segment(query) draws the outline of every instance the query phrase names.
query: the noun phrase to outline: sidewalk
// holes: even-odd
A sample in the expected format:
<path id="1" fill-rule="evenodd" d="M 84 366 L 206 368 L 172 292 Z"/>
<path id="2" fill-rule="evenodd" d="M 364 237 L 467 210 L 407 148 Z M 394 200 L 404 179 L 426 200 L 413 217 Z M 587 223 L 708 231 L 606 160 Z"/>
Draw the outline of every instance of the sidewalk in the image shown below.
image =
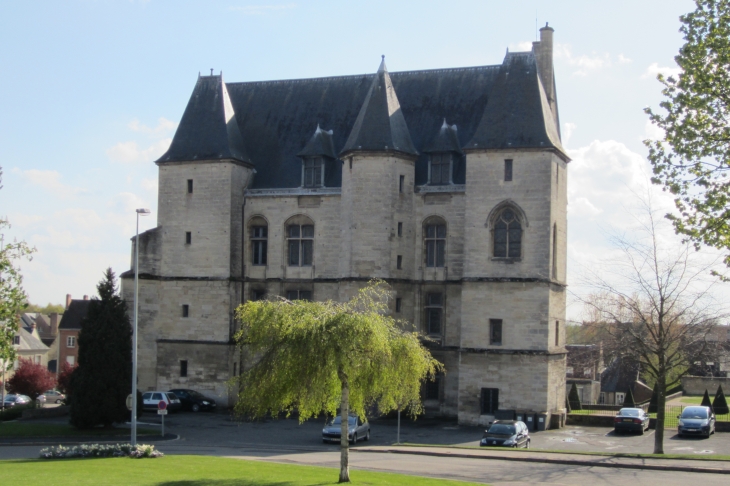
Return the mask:
<path id="1" fill-rule="evenodd" d="M 443 457 L 452 457 L 491 460 L 500 460 L 596 467 L 703 473 L 730 474 L 730 461 L 677 459 L 663 458 L 637 458 L 581 454 L 555 453 L 540 451 L 517 451 L 486 449 L 475 449 L 438 447 L 398 446 L 374 446 L 349 449 L 351 453 L 367 452 L 421 455 Z"/>

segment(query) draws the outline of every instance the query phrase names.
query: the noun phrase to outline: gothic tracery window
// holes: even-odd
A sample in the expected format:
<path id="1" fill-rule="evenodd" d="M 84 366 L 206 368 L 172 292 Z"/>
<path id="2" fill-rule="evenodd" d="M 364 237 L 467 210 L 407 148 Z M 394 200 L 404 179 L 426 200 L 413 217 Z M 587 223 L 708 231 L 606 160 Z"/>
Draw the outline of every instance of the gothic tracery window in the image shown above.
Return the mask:
<path id="1" fill-rule="evenodd" d="M 505 258 L 517 258 L 521 257 L 522 243 L 522 225 L 514 209 L 507 207 L 502 210 L 497 216 L 494 221 L 493 248 L 493 256 Z"/>

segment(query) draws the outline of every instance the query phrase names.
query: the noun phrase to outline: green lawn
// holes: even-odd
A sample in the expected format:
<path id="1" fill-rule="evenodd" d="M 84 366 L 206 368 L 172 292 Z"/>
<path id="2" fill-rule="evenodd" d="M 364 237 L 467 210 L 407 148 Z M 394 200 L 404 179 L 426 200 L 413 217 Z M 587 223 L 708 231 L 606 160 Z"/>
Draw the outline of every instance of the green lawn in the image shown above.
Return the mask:
<path id="1" fill-rule="evenodd" d="M 0 438 L 51 437 L 110 436 L 130 436 L 130 430 L 126 428 L 120 428 L 108 429 L 98 428 L 87 430 L 79 430 L 67 424 L 49 424 L 17 422 L 5 422 L 0 424 Z M 141 428 L 137 430 L 139 435 L 148 435 L 155 434 L 159 435 L 160 431 L 156 429 Z"/>
<path id="2" fill-rule="evenodd" d="M 44 484 L 80 486 L 87 485 L 130 485 L 199 486 L 246 486 L 337 485 L 338 469 L 309 466 L 301 466 L 203 456 L 167 456 L 159 459 L 135 459 L 125 458 L 46 460 L 18 460 L 0 461 L 3 484 Z M 427 486 L 477 484 L 385 473 L 351 470 L 351 480 L 353 485 L 375 485 L 404 486 L 416 484 Z"/>
<path id="3" fill-rule="evenodd" d="M 703 396 L 682 396 L 679 400 L 681 403 L 691 405 L 700 405 L 703 399 Z"/>

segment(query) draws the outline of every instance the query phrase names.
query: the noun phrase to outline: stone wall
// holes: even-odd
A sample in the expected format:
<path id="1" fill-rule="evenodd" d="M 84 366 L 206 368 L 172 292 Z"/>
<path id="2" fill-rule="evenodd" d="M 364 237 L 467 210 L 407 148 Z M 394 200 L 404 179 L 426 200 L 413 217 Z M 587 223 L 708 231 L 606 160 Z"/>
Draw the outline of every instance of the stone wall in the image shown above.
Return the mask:
<path id="1" fill-rule="evenodd" d="M 730 378 L 710 377 L 686 376 L 681 378 L 682 389 L 685 395 L 703 395 L 706 389 L 708 391 L 711 398 L 714 398 L 718 386 L 722 386 L 726 394 L 730 387 Z"/>

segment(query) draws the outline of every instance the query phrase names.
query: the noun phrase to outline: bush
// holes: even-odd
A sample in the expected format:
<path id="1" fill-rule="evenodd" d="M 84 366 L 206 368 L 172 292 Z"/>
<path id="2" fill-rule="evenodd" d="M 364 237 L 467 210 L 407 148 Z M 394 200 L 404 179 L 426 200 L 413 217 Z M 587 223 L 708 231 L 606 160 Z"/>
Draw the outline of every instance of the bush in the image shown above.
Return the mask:
<path id="1" fill-rule="evenodd" d="M 710 399 L 709 396 L 708 390 L 706 388 L 701 404 L 701 406 L 705 406 L 710 407 L 711 410 L 712 408 L 712 404 Z"/>
<path id="2" fill-rule="evenodd" d="M 629 388 L 624 399 L 622 406 L 629 408 L 635 408 L 636 406 L 635 399 L 634 399 L 632 390 Z"/>
<path id="3" fill-rule="evenodd" d="M 71 377 L 73 373 L 76 369 L 78 365 L 72 366 L 66 362 L 61 363 L 60 372 L 58 378 L 57 387 L 60 392 L 70 396 L 71 393 Z"/>
<path id="4" fill-rule="evenodd" d="M 0 422 L 5 421 L 15 420 L 19 419 L 22 415 L 23 411 L 27 409 L 31 409 L 35 408 L 34 402 L 22 405 L 17 405 L 7 409 L 0 411 Z"/>
<path id="5" fill-rule="evenodd" d="M 568 396 L 569 406 L 571 410 L 582 410 L 582 406 L 578 392 L 577 387 L 575 383 L 573 383 Z"/>
<path id="6" fill-rule="evenodd" d="M 8 381 L 7 388 L 10 393 L 26 395 L 35 400 L 46 391 L 56 386 L 56 380 L 54 375 L 44 366 L 40 364 L 35 364 L 30 360 L 21 358 L 19 367 Z"/>
<path id="7" fill-rule="evenodd" d="M 713 401 L 712 406 L 713 410 L 716 415 L 722 415 L 730 413 L 726 399 L 723 391 L 721 385 L 717 389 L 716 395 Z"/>
<path id="8" fill-rule="evenodd" d="M 66 447 L 60 445 L 56 447 L 45 448 L 40 451 L 40 458 L 49 459 L 86 458 L 112 457 L 151 458 L 164 457 L 163 453 L 155 450 L 153 445 L 146 445 L 140 444 L 134 446 L 128 444 L 115 444 L 111 445 L 97 444 L 86 444 L 78 446 Z"/>

